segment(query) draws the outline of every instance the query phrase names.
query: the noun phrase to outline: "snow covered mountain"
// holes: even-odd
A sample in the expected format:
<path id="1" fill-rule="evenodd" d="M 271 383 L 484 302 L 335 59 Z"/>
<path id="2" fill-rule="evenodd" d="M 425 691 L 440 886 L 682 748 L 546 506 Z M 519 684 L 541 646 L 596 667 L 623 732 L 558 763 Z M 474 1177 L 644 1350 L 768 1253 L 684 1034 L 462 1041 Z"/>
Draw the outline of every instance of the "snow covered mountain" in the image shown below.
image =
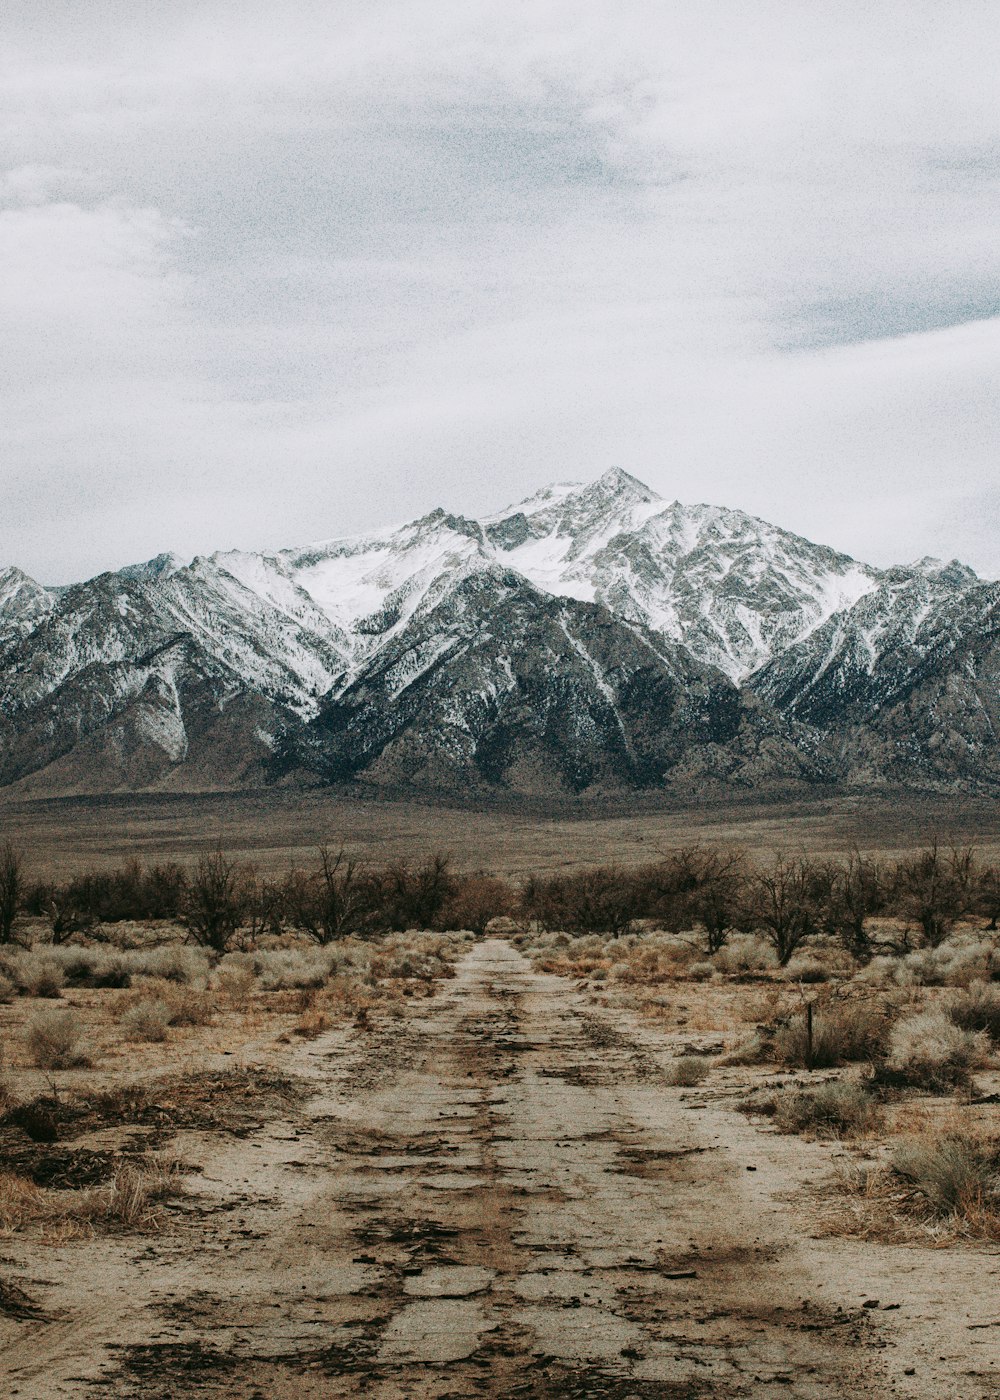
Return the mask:
<path id="1" fill-rule="evenodd" d="M 995 657 L 983 641 L 997 626 L 998 589 L 955 562 L 879 570 L 735 510 L 665 501 L 627 473 L 615 468 L 590 485 L 554 485 L 480 522 L 437 510 L 402 527 L 273 553 L 226 552 L 189 563 L 167 554 L 69 588 L 45 589 L 13 567 L 0 575 L 0 782 L 35 791 L 364 779 L 438 789 L 473 785 L 538 792 L 607 788 L 907 780 L 895 714 L 905 694 L 931 708 L 920 716 L 922 755 L 910 778 L 931 785 L 973 785 L 992 770 L 982 754 L 998 752 Z M 970 734 L 957 724 L 953 697 L 962 686 Z"/>

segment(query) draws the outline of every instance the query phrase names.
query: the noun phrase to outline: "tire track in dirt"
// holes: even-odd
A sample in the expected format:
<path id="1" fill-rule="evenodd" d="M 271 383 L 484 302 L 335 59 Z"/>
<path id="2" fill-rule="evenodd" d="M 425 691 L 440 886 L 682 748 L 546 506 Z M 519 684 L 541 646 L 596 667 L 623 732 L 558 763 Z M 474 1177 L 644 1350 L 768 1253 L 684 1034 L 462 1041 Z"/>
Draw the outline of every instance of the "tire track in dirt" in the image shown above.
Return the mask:
<path id="1" fill-rule="evenodd" d="M 635 1043 L 626 1026 L 595 1015 L 564 981 L 538 974 L 508 944 L 488 940 L 475 947 L 439 996 L 409 1007 L 405 1021 L 316 1043 L 298 1053 L 317 1090 L 300 1120 L 271 1124 L 259 1141 L 208 1155 L 203 1174 L 221 1200 L 236 1180 L 247 1183 L 238 1213 L 145 1245 L 144 1263 L 105 1248 L 95 1267 L 138 1270 L 129 1306 L 100 1324 L 91 1305 L 76 1354 L 46 1371 L 44 1327 L 15 1371 L 23 1395 L 97 1394 L 158 1400 L 184 1391 L 249 1400 L 366 1395 L 386 1400 L 577 1396 L 640 1400 L 674 1396 L 832 1397 L 889 1395 L 879 1364 L 879 1335 L 869 1317 L 810 1302 L 816 1291 L 782 1241 L 764 1233 L 740 1187 L 743 1167 L 703 1135 L 678 1090 L 666 1086 L 655 1055 Z"/>

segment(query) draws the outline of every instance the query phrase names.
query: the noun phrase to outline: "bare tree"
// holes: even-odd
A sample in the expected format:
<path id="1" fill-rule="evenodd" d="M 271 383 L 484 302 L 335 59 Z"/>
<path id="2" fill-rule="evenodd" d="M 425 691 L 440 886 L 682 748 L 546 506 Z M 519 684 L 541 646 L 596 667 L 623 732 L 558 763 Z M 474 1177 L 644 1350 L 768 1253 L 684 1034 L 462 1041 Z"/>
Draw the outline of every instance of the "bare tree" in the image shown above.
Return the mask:
<path id="1" fill-rule="evenodd" d="M 693 866 L 695 884 L 690 893 L 690 909 L 693 923 L 700 924 L 704 928 L 706 937 L 706 951 L 711 955 L 719 951 L 725 943 L 729 931 L 738 919 L 741 897 L 747 878 L 746 855 L 740 848 L 700 851 L 700 858 Z"/>
<path id="2" fill-rule="evenodd" d="M 333 853 L 327 846 L 319 850 L 320 869 L 312 874 L 296 871 L 290 876 L 286 886 L 286 899 L 293 923 L 321 944 L 327 944 L 364 928 L 370 917 L 373 897 L 372 882 L 366 865 L 347 856 L 343 847 Z"/>
<path id="3" fill-rule="evenodd" d="M 181 918 L 194 941 L 219 953 L 224 952 L 243 921 L 247 903 L 247 889 L 246 872 L 236 863 L 226 858 L 220 845 L 212 854 L 200 858 L 195 873 L 189 882 L 183 896 Z"/>
<path id="4" fill-rule="evenodd" d="M 912 859 L 901 862 L 896 869 L 894 884 L 895 902 L 903 916 L 918 923 L 928 946 L 936 947 L 947 937 L 955 922 L 974 907 L 976 892 L 975 852 L 972 848 L 952 848 L 944 853 L 935 842 Z"/>
<path id="5" fill-rule="evenodd" d="M 862 855 L 856 848 L 849 855 L 846 865 L 832 864 L 827 867 L 828 893 L 823 921 L 826 931 L 839 939 L 850 954 L 859 959 L 867 959 L 871 954 L 871 940 L 868 929 L 868 921 L 881 907 L 884 888 L 884 875 L 877 861 Z"/>
<path id="6" fill-rule="evenodd" d="M 1000 917 L 1000 867 L 993 865 L 983 868 L 979 875 L 976 901 L 978 912 L 990 921 L 988 927 L 990 931 L 996 931 Z"/>
<path id="7" fill-rule="evenodd" d="M 8 944 L 12 942 L 15 919 L 20 908 L 23 889 L 22 867 L 23 863 L 21 854 L 8 840 L 0 850 L 0 944 Z"/>
<path id="8" fill-rule="evenodd" d="M 769 867 L 757 870 L 750 879 L 748 903 L 745 916 L 749 926 L 757 930 L 772 944 L 782 966 L 786 965 L 803 941 L 819 930 L 824 897 L 827 891 L 826 879 L 821 869 L 803 860 L 788 861 L 779 852 Z"/>

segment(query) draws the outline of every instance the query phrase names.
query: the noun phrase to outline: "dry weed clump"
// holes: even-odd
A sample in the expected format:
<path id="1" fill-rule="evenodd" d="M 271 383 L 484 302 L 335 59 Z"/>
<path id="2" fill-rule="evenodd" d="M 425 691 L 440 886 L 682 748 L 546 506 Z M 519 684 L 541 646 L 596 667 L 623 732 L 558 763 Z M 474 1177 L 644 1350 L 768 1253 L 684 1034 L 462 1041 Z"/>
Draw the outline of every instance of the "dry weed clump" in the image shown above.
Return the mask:
<path id="1" fill-rule="evenodd" d="M 715 953 L 713 961 L 718 971 L 736 977 L 756 976 L 776 970 L 779 965 L 778 957 L 772 946 L 757 934 L 740 934 L 734 936 Z"/>
<path id="2" fill-rule="evenodd" d="M 231 955 L 226 961 L 227 965 L 245 966 L 253 971 L 263 992 L 319 989 L 332 977 L 352 971 L 364 975 L 371 958 L 370 950 L 336 945 L 263 949 L 252 953 Z"/>
<path id="3" fill-rule="evenodd" d="M 123 1029 L 129 1026 L 138 1029 L 142 1024 L 145 1017 L 151 1026 L 164 1014 L 167 1026 L 201 1026 L 211 1024 L 215 1010 L 214 996 L 209 992 L 187 984 L 180 984 L 153 977 L 140 979 L 129 992 L 124 993 L 118 1004 L 119 1019 Z"/>
<path id="4" fill-rule="evenodd" d="M 125 988 L 130 987 L 134 969 L 127 955 L 119 951 L 112 952 L 105 949 L 78 947 L 62 947 L 53 949 L 53 957 L 59 961 L 67 985 L 73 987 L 98 988 Z"/>
<path id="5" fill-rule="evenodd" d="M 775 1058 L 785 1064 L 811 1069 L 828 1068 L 854 1061 L 875 1061 L 884 1053 L 889 1032 L 889 1021 L 885 1012 L 862 1002 L 846 1002 L 839 1005 L 820 1007 L 814 1012 L 811 1039 L 805 1014 L 798 1015 L 788 1024 L 779 1028 L 775 1038 Z"/>
<path id="6" fill-rule="evenodd" d="M 693 1055 L 684 1055 L 675 1059 L 666 1072 L 666 1082 L 672 1086 L 683 1087 L 694 1087 L 701 1083 L 707 1078 L 711 1067 L 704 1057 Z"/>
<path id="7" fill-rule="evenodd" d="M 129 954 L 129 962 L 134 976 L 157 978 L 178 984 L 204 988 L 207 984 L 211 966 L 208 954 L 202 949 L 174 943 L 152 949 L 136 950 Z"/>
<path id="8" fill-rule="evenodd" d="M 902 1243 L 929 1239 L 940 1246 L 959 1240 L 1000 1242 L 1000 1142 L 959 1127 L 947 1132 L 924 1130 L 896 1141 L 886 1163 L 847 1174 L 842 1183 L 846 1211 L 837 1211 L 826 1223 L 831 1234 L 853 1234 L 887 1243 Z"/>
<path id="9" fill-rule="evenodd" d="M 995 1044 L 1000 1042 L 1000 985 L 974 980 L 967 989 L 957 992 L 946 1004 L 946 1013 L 954 1024 L 963 1030 L 975 1032 L 985 1032 Z"/>
<path id="10" fill-rule="evenodd" d="M 51 949 L 5 949 L 0 969 L 14 986 L 19 994 L 26 997 L 54 999 L 60 997 L 66 980 L 61 964 Z"/>
<path id="11" fill-rule="evenodd" d="M 703 967 L 706 961 L 699 948 L 682 938 L 668 933 L 654 932 L 643 935 L 627 935 L 615 940 L 608 940 L 604 945 L 603 954 L 611 960 L 610 978 L 619 982 L 649 985 L 678 979 L 688 975 L 693 964 L 700 963 Z M 709 977 L 714 969 L 709 963 Z"/>
<path id="12" fill-rule="evenodd" d="M 454 976 L 454 962 L 468 940 L 456 935 L 439 935 L 416 930 L 387 937 L 372 958 L 369 971 L 375 979 L 416 979 L 429 982 L 441 978 Z"/>
<path id="13" fill-rule="evenodd" d="M 788 1089 L 780 1091 L 773 1099 L 773 1122 L 782 1133 L 809 1134 L 819 1137 L 854 1137 L 870 1135 L 882 1125 L 882 1109 L 860 1084 L 832 1082 L 808 1090 Z"/>
<path id="14" fill-rule="evenodd" d="M 905 987 L 968 987 L 974 982 L 1000 978 L 1000 952 L 995 941 L 982 933 L 964 930 L 953 934 L 938 946 L 920 948 L 901 955 L 876 957 L 858 974 L 863 980 L 878 984 Z"/>
<path id="15" fill-rule="evenodd" d="M 990 1232 L 993 1237 L 1000 1235 L 1000 1143 L 969 1135 L 951 1134 L 942 1137 L 920 1136 L 900 1141 L 892 1151 L 891 1170 L 914 1188 L 922 1198 L 928 1211 L 937 1218 L 958 1217 L 964 1220 L 982 1223 L 990 1222 Z"/>
<path id="16" fill-rule="evenodd" d="M 106 1185 L 76 1190 L 55 1189 L 37 1186 L 29 1179 L 10 1172 L 0 1172 L 0 1232 L 12 1235 L 35 1227 L 59 1238 L 71 1238 L 118 1231 L 156 1229 L 162 1222 L 161 1202 L 180 1191 L 180 1173 L 175 1165 L 145 1162 L 141 1164 L 123 1163 Z"/>
<path id="17" fill-rule="evenodd" d="M 989 1038 L 985 1033 L 965 1030 L 955 1024 L 944 1011 L 931 1009 L 900 1020 L 892 1028 L 889 1039 L 889 1049 L 881 1075 L 890 1082 L 916 1088 L 941 1091 L 968 1083 L 972 1070 L 983 1065 L 989 1057 Z"/>
<path id="18" fill-rule="evenodd" d="M 149 1042 L 162 1042 L 167 1039 L 171 1020 L 171 1008 L 169 1003 L 161 999 L 138 1001 L 124 1011 L 119 1022 L 119 1028 L 123 1037 L 128 1041 Z"/>
<path id="19" fill-rule="evenodd" d="M 189 985 L 179 985 L 170 991 L 166 998 L 170 1011 L 170 1025 L 175 1026 L 203 1026 L 211 1024 L 215 1010 L 214 998 L 209 992 Z"/>
<path id="20" fill-rule="evenodd" d="M 314 1039 L 330 1029 L 332 1023 L 329 1013 L 325 1007 L 314 1002 L 305 1007 L 299 1020 L 293 1029 L 292 1034 L 305 1039 Z"/>
<path id="21" fill-rule="evenodd" d="M 801 948 L 789 961 L 781 973 L 787 981 L 805 984 L 817 984 L 851 977 L 856 970 L 857 965 L 851 955 L 831 940 L 817 938 Z"/>
<path id="22" fill-rule="evenodd" d="M 78 1016 L 72 1011 L 47 1010 L 37 1012 L 28 1022 L 25 1034 L 26 1045 L 32 1063 L 39 1068 L 54 1070 L 88 1067 L 92 1062 L 91 1055 L 84 1039 L 83 1027 Z"/>
<path id="23" fill-rule="evenodd" d="M 227 962 L 219 966 L 215 976 L 215 984 L 219 991 L 233 1007 L 239 1010 L 245 1010 L 249 1004 L 257 981 L 253 968 L 245 964 L 231 964 Z"/>

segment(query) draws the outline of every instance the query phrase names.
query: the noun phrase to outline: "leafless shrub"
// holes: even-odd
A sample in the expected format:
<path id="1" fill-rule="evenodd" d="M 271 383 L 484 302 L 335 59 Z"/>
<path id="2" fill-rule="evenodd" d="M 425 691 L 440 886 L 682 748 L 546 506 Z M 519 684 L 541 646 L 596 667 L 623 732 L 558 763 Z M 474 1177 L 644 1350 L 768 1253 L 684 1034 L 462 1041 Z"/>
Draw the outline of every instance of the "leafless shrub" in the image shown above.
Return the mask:
<path id="1" fill-rule="evenodd" d="M 822 928 L 824 902 L 829 893 L 829 871 L 804 860 L 788 860 L 779 853 L 769 866 L 754 868 L 748 883 L 743 919 L 748 927 L 759 932 L 772 946 L 781 966 L 785 966 L 802 943 Z"/>
<path id="2" fill-rule="evenodd" d="M 989 1040 L 985 1033 L 964 1030 L 954 1024 L 943 1010 L 929 1010 L 901 1020 L 892 1027 L 889 1039 L 889 1051 L 884 1068 L 886 1076 L 896 1082 L 919 1088 L 938 1090 L 967 1083 L 972 1069 L 983 1064 L 988 1056 Z"/>
<path id="3" fill-rule="evenodd" d="M 515 894 L 507 882 L 483 873 L 456 878 L 455 887 L 444 900 L 434 926 L 441 930 L 468 930 L 481 936 L 494 919 L 510 917 L 516 906 Z"/>
<path id="4" fill-rule="evenodd" d="M 918 1209 L 921 1204 L 931 1216 L 940 1218 L 955 1217 L 974 1227 L 975 1232 L 994 1239 L 1000 1237 L 1000 1151 L 997 1143 L 965 1134 L 950 1134 L 938 1137 L 925 1134 L 906 1139 L 897 1144 L 891 1155 L 891 1170 L 919 1193 Z"/>
<path id="5" fill-rule="evenodd" d="M 225 952 L 244 919 L 248 898 L 246 870 L 227 858 L 220 847 L 211 854 L 200 858 L 195 872 L 184 891 L 181 907 L 181 919 L 195 942 L 218 953 Z"/>
<path id="6" fill-rule="evenodd" d="M 525 917 L 536 922 L 545 930 L 565 930 L 578 933 L 607 933 L 618 935 L 627 931 L 638 914 L 639 907 L 634 879 L 617 867 L 601 867 L 568 875 L 545 878 L 533 877 L 526 882 L 522 894 L 522 906 Z"/>
<path id="7" fill-rule="evenodd" d="M 693 1087 L 701 1083 L 708 1075 L 710 1071 L 710 1065 L 703 1056 L 685 1055 L 675 1059 L 666 1072 L 666 1082 L 671 1085 L 682 1087 Z"/>
<path id="8" fill-rule="evenodd" d="M 456 890 L 457 882 L 451 868 L 451 857 L 439 851 L 414 866 L 405 861 L 395 862 L 378 875 L 375 920 L 377 928 L 400 932 L 408 930 L 430 930 L 435 928 L 445 906 Z"/>
<path id="9" fill-rule="evenodd" d="M 812 1069 L 831 1067 L 851 1061 L 875 1061 L 884 1051 L 889 1031 L 889 1022 L 886 1014 L 864 1003 L 847 1002 L 837 1006 L 816 1007 L 813 1017 L 811 1038 L 806 1012 L 797 1014 L 792 1021 L 779 1029 L 775 1038 L 775 1054 L 777 1059 L 787 1064 Z"/>
<path id="10" fill-rule="evenodd" d="M 806 1091 L 790 1089 L 780 1090 L 774 1097 L 773 1120 L 779 1131 L 786 1133 L 812 1133 L 818 1136 L 846 1137 L 863 1135 L 875 1131 L 882 1122 L 882 1110 L 861 1085 L 833 1082 Z"/>
<path id="11" fill-rule="evenodd" d="M 371 924 L 377 898 L 376 884 L 366 864 L 348 856 L 343 846 L 335 852 L 326 847 L 321 847 L 319 869 L 310 874 L 295 870 L 285 884 L 285 898 L 291 922 L 319 943 L 324 945 L 365 929 Z"/>
<path id="12" fill-rule="evenodd" d="M 920 927 L 926 944 L 934 948 L 945 939 L 956 921 L 974 907 L 977 895 L 977 877 L 974 851 L 970 848 L 953 847 L 947 851 L 941 850 L 936 841 L 917 855 L 900 862 L 895 869 L 892 899 L 897 910 Z"/>
<path id="13" fill-rule="evenodd" d="M 870 919 L 885 907 L 886 875 L 878 862 L 854 849 L 844 863 L 833 862 L 827 865 L 821 920 L 824 931 L 836 938 L 852 957 L 864 961 L 871 953 Z"/>
<path id="14" fill-rule="evenodd" d="M 42 1069 L 68 1069 L 85 1067 L 91 1065 L 91 1057 L 84 1040 L 83 1028 L 77 1015 L 71 1011 L 46 1010 L 37 1012 L 28 1023 L 26 1030 L 26 1044 L 32 1063 Z"/>
<path id="15" fill-rule="evenodd" d="M 171 1022 L 171 1008 L 167 1002 L 158 999 L 140 1001 L 125 1010 L 119 1021 L 119 1027 L 124 1038 L 131 1041 L 161 1042 L 166 1040 Z"/>
<path id="16" fill-rule="evenodd" d="M 22 865 L 23 860 L 21 855 L 8 840 L 0 849 L 0 944 L 8 944 L 13 941 L 15 921 L 21 905 L 23 889 Z"/>

